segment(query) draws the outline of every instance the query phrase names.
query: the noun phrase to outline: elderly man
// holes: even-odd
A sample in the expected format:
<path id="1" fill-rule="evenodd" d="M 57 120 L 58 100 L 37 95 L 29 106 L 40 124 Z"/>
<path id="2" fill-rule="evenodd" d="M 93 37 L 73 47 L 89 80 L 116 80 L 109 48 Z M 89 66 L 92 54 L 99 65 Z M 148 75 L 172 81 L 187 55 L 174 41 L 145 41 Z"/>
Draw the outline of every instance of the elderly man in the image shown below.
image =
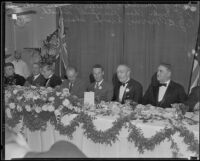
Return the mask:
<path id="1" fill-rule="evenodd" d="M 53 66 L 49 64 L 45 64 L 44 66 L 43 64 L 42 71 L 42 75 L 43 75 L 45 79 L 47 79 L 45 86 L 46 87 L 50 87 L 54 88 L 61 85 L 62 83 L 62 82 L 61 78 L 55 75 L 54 72 Z"/>
<path id="2" fill-rule="evenodd" d="M 171 80 L 172 69 L 170 64 L 162 63 L 161 63 L 158 68 L 157 73 L 157 79 L 159 83 L 156 85 L 151 84 L 147 90 L 143 98 L 143 104 L 150 104 L 154 106 L 157 106 L 165 108 L 170 107 L 172 107 L 171 104 L 178 103 L 182 103 L 186 100 L 186 96 L 187 97 L 184 89 L 183 86 Z"/>
<path id="3" fill-rule="evenodd" d="M 67 77 L 68 79 L 63 82 L 61 86 L 61 88 L 68 88 L 70 93 L 73 95 L 78 96 L 76 97 L 83 98 L 84 96 L 84 92 L 86 89 L 86 85 L 84 81 L 77 77 L 78 76 L 78 72 L 76 68 L 71 66 L 72 67 L 68 67 L 66 71 Z"/>
<path id="4" fill-rule="evenodd" d="M 123 104 L 127 101 L 125 100 L 133 101 L 139 103 L 141 103 L 142 99 L 142 93 L 143 89 L 141 84 L 135 80 L 131 78 L 130 77 L 131 72 L 130 68 L 126 65 L 124 64 L 122 64 L 118 66 L 117 71 L 117 76 L 120 82 L 121 83 L 116 84 L 114 88 L 114 93 L 113 100 L 116 101 L 117 101 Z"/>
<path id="5" fill-rule="evenodd" d="M 8 62 L 9 63 L 6 63 L 4 68 L 5 72 L 4 82 L 5 86 L 10 85 L 19 85 L 23 86 L 25 82 L 25 78 L 23 76 L 19 75 L 14 72 L 15 71 L 14 66 L 12 63 Z"/>
<path id="6" fill-rule="evenodd" d="M 102 101 L 111 101 L 113 94 L 113 88 L 112 84 L 111 84 L 104 80 L 103 75 L 104 77 L 104 71 L 103 67 L 99 64 L 97 64 L 93 66 L 92 72 L 95 79 L 95 82 L 90 84 L 87 89 L 87 91 L 93 91 L 95 94 L 95 98 L 97 102 Z"/>
<path id="7" fill-rule="evenodd" d="M 28 77 L 25 84 L 26 86 L 30 85 L 37 86 L 45 86 L 46 80 L 42 74 L 40 72 L 40 64 L 38 63 L 33 63 L 32 68 L 32 75 Z"/>
<path id="8" fill-rule="evenodd" d="M 14 59 L 12 62 L 13 64 L 15 69 L 15 73 L 20 75 L 24 77 L 26 79 L 30 74 L 30 72 L 28 66 L 21 58 L 21 54 L 22 54 L 20 50 L 16 50 L 14 54 L 15 61 Z"/>

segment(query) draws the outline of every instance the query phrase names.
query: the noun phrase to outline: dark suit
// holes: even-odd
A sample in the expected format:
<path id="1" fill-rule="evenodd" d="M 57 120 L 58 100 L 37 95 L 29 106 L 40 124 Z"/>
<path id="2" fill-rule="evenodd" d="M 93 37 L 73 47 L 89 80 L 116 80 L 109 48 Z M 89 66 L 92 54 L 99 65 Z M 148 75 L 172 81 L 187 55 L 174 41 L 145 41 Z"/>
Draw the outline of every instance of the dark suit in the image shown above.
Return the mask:
<path id="1" fill-rule="evenodd" d="M 122 102 L 120 103 L 124 104 L 125 102 L 125 100 L 131 100 L 135 102 L 140 103 L 142 102 L 142 95 L 143 89 L 141 84 L 137 81 L 133 79 L 131 79 L 126 83 L 128 83 L 126 87 L 129 91 L 125 90 L 122 98 Z M 113 101 L 119 101 L 119 96 L 120 88 L 121 84 L 117 84 L 114 88 L 114 92 Z"/>
<path id="2" fill-rule="evenodd" d="M 62 82 L 61 78 L 57 76 L 54 74 L 53 74 L 48 82 L 48 80 L 47 80 L 45 85 L 46 87 L 50 87 L 55 88 L 57 86 L 62 84 Z"/>
<path id="3" fill-rule="evenodd" d="M 40 74 L 35 80 L 33 75 L 32 75 L 28 77 L 25 84 L 27 85 L 31 84 L 29 85 L 40 86 L 45 86 L 46 80 L 42 74 Z"/>
<path id="4" fill-rule="evenodd" d="M 4 78 L 4 82 L 5 86 L 12 85 L 18 85 L 23 86 L 25 82 L 26 81 L 24 77 L 20 75 L 14 73 L 13 76 L 5 77 Z"/>
<path id="5" fill-rule="evenodd" d="M 44 152 L 29 152 L 23 157 L 26 158 L 86 158 L 86 155 L 75 145 L 69 142 L 65 141 L 59 141 L 55 143 L 54 143 L 48 151 Z"/>
<path id="6" fill-rule="evenodd" d="M 200 101 L 200 86 L 195 86 L 197 87 L 192 88 L 191 92 L 188 97 L 186 101 L 183 103 L 189 106 L 189 112 L 193 112 L 194 110 L 194 108 L 198 101 L 199 103 Z"/>
<path id="7" fill-rule="evenodd" d="M 173 81 L 170 81 L 170 82 L 164 95 L 162 100 L 159 102 L 158 103 L 159 86 L 157 85 L 150 84 L 150 85 L 147 90 L 143 98 L 143 103 L 144 105 L 149 104 L 154 105 L 152 106 L 157 106 L 165 108 L 170 107 L 171 107 L 171 104 L 176 103 L 183 103 L 186 99 L 187 96 L 186 95 L 184 88 L 179 84 Z"/>
<path id="8" fill-rule="evenodd" d="M 106 101 L 110 101 L 112 100 L 113 92 L 113 88 L 112 84 L 109 83 L 104 80 L 103 81 L 100 86 L 102 87 L 99 88 L 95 88 L 95 86 L 96 82 L 93 83 L 88 86 L 87 91 L 93 91 L 95 94 L 95 98 L 98 98 L 101 102 L 101 100 Z"/>
<path id="9" fill-rule="evenodd" d="M 72 95 L 76 95 L 77 97 L 82 98 L 84 97 L 84 93 L 86 90 L 86 83 L 82 80 L 78 78 L 76 78 L 76 79 L 70 91 L 70 92 Z M 62 83 L 61 88 L 66 88 L 70 89 L 69 88 L 70 81 L 68 80 L 66 80 Z"/>

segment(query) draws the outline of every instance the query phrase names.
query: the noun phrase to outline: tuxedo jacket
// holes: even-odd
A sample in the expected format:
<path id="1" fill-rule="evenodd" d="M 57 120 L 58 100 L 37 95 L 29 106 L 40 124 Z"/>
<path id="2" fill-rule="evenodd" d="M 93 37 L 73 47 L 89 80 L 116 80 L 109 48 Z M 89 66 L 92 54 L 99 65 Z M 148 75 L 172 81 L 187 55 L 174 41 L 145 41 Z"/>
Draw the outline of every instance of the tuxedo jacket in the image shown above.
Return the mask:
<path id="1" fill-rule="evenodd" d="M 42 74 L 40 74 L 34 81 L 34 76 L 32 75 L 28 77 L 25 84 L 27 85 L 31 84 L 29 85 L 40 86 L 45 86 L 46 80 Z"/>
<path id="2" fill-rule="evenodd" d="M 159 103 L 158 100 L 159 87 L 158 85 L 154 85 L 151 83 L 143 97 L 143 103 L 144 105 L 149 104 L 154 105 L 152 106 L 157 106 L 165 108 L 171 107 L 171 104 L 176 103 L 184 103 L 185 99 L 186 101 L 187 96 L 183 87 L 183 86 L 171 80 L 163 97 L 163 98 Z"/>
<path id="3" fill-rule="evenodd" d="M 4 77 L 4 82 L 5 86 L 12 85 L 18 85 L 23 86 L 25 84 L 25 80 L 26 81 L 24 77 L 18 74 L 13 73 L 15 74 L 14 75 L 9 77 Z"/>
<path id="4" fill-rule="evenodd" d="M 122 98 L 122 102 L 120 103 L 124 104 L 125 102 L 125 100 L 131 100 L 138 103 L 141 103 L 142 101 L 143 88 L 141 84 L 137 81 L 133 79 L 130 79 L 128 82 L 128 83 L 125 90 Z M 113 102 L 114 101 L 119 101 L 119 94 L 121 83 L 119 84 L 118 82 L 114 88 Z"/>
<path id="5" fill-rule="evenodd" d="M 78 78 L 76 78 L 75 83 L 74 81 L 73 87 L 72 87 L 70 92 L 72 95 L 76 95 L 77 97 L 82 98 L 84 97 L 84 93 L 86 90 L 86 83 L 82 80 Z M 68 80 L 64 80 L 64 81 L 61 86 L 61 88 L 68 88 L 69 90 L 69 85 L 70 81 Z"/>
<path id="6" fill-rule="evenodd" d="M 107 102 L 112 100 L 113 92 L 113 88 L 112 84 L 111 84 L 106 81 L 104 79 L 99 88 L 95 88 L 95 86 L 96 82 L 92 83 L 88 86 L 87 91 L 93 91 L 95 94 L 95 98 L 97 98 L 97 96 L 100 100 L 100 101 L 102 100 Z"/>
<path id="7" fill-rule="evenodd" d="M 61 78 L 57 76 L 54 74 L 53 74 L 48 83 L 48 79 L 47 78 L 45 86 L 47 87 L 51 87 L 54 88 L 58 85 L 61 85 L 62 83 L 62 82 Z"/>
<path id="8" fill-rule="evenodd" d="M 53 144 L 49 150 L 44 152 L 29 152 L 23 157 L 26 158 L 86 158 L 86 155 L 75 145 L 67 141 L 61 140 L 63 141 L 59 141 Z"/>
<path id="9" fill-rule="evenodd" d="M 200 101 L 200 86 L 195 86 L 197 87 L 192 88 L 191 92 L 188 97 L 184 104 L 188 105 L 189 107 L 189 112 L 193 112 L 194 108 L 198 101 L 199 103 Z"/>

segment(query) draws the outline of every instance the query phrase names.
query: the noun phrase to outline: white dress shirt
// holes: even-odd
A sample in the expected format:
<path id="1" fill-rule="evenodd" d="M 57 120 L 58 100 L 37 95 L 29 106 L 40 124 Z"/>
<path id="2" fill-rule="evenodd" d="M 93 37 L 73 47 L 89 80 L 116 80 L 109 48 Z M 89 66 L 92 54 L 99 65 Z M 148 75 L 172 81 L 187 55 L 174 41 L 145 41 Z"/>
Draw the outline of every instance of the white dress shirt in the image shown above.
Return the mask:
<path id="1" fill-rule="evenodd" d="M 127 82 L 130 80 L 128 79 L 123 87 L 123 85 L 120 86 L 119 93 L 119 101 L 122 102 L 122 99 L 125 91 L 128 84 Z"/>
<path id="2" fill-rule="evenodd" d="M 100 82 L 96 82 L 95 84 L 95 88 L 101 87 L 100 86 L 102 83 L 104 79 L 103 78 Z"/>
<path id="3" fill-rule="evenodd" d="M 35 80 L 41 75 L 39 74 L 36 75 L 35 74 L 33 80 Z"/>
<path id="4" fill-rule="evenodd" d="M 166 86 L 160 86 L 159 88 L 158 101 L 158 102 L 162 101 L 163 98 L 167 89 L 170 82 L 170 80 L 166 81 L 168 82 L 163 82 L 166 83 Z"/>
<path id="5" fill-rule="evenodd" d="M 24 61 L 20 59 L 21 60 L 16 61 L 18 60 L 13 60 L 12 62 L 14 66 L 15 70 L 15 73 L 18 74 L 22 76 L 26 79 L 30 74 L 30 73 L 29 69 L 27 65 Z"/>

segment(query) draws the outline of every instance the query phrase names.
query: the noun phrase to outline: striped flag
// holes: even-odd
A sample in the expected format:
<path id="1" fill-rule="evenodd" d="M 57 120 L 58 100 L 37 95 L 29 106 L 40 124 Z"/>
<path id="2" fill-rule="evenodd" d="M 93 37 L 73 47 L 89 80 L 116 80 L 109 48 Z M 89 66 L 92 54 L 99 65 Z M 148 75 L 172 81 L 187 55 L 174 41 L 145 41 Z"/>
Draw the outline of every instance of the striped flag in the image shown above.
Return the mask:
<path id="1" fill-rule="evenodd" d="M 68 54 L 66 40 L 66 36 L 64 31 L 64 27 L 63 16 L 61 8 L 59 8 L 59 13 L 58 30 L 58 41 L 59 47 L 58 45 L 59 60 L 59 64 L 55 64 L 58 65 L 59 65 L 57 71 L 58 69 L 57 73 L 58 72 L 57 74 L 62 78 L 63 78 L 66 72 L 65 72 L 69 62 L 68 61 L 69 57 L 68 59 Z"/>
<path id="2" fill-rule="evenodd" d="M 198 28 L 198 32 L 196 45 L 195 49 L 192 53 L 194 54 L 193 60 L 191 73 L 190 78 L 188 93 L 190 93 L 192 88 L 196 86 L 200 83 L 200 37 L 199 39 L 200 35 L 200 31 Z"/>

